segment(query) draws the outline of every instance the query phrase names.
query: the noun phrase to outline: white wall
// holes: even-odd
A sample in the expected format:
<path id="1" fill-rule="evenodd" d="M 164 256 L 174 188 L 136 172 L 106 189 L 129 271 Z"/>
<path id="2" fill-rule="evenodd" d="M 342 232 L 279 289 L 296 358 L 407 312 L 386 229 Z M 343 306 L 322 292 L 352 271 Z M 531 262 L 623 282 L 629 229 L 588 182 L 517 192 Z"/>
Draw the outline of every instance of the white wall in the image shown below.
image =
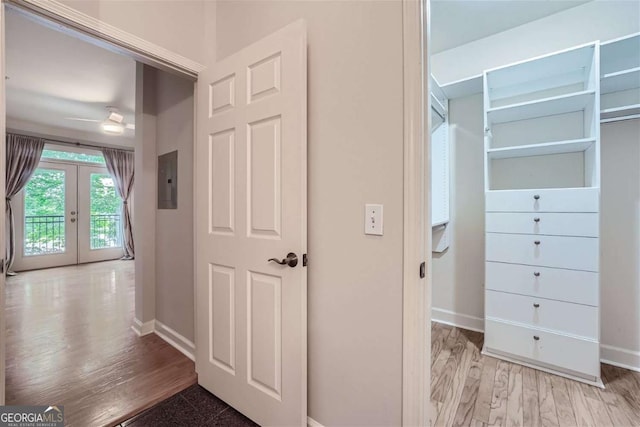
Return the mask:
<path id="1" fill-rule="evenodd" d="M 156 268 L 156 319 L 190 341 L 194 342 L 194 315 L 193 226 L 193 169 L 194 83 L 168 73 L 156 70 L 156 110 L 157 114 L 156 133 L 156 152 L 157 156 L 178 150 L 178 209 L 156 209 L 156 241 L 155 246 Z"/>
<path id="2" fill-rule="evenodd" d="M 431 59 L 432 72 L 441 85 L 481 74 L 485 70 L 597 40 L 605 41 L 640 31 L 640 2 L 633 0 L 596 0 L 585 4 L 479 40 L 433 55 Z"/>
<path id="3" fill-rule="evenodd" d="M 449 101 L 450 140 L 451 152 L 450 216 L 451 244 L 447 251 L 440 254 L 433 253 L 432 269 L 433 273 L 432 302 L 432 315 L 434 319 L 455 322 L 468 328 L 483 329 L 484 303 L 484 165 L 483 160 L 484 146 L 483 135 L 482 94 Z"/>
<path id="4" fill-rule="evenodd" d="M 133 225 L 135 252 L 135 318 L 141 323 L 152 322 L 155 318 L 155 300 L 156 266 L 155 260 L 156 218 L 155 212 L 156 202 L 156 96 L 156 71 L 150 67 L 138 63 L 136 69 L 136 126 L 134 198 L 135 221 Z"/>
<path id="5" fill-rule="evenodd" d="M 61 0 L 61 2 L 79 11 L 192 60 L 200 62 L 204 62 L 205 38 L 205 3 L 211 3 L 211 0 Z"/>
<path id="6" fill-rule="evenodd" d="M 601 340 L 604 345 L 633 351 L 635 355 L 625 355 L 615 349 L 607 348 L 603 349 L 602 357 L 611 360 L 615 357 L 620 363 L 632 365 L 640 369 L 640 119 L 601 125 L 601 239 Z M 625 363 L 623 357 L 628 357 Z"/>
<path id="7" fill-rule="evenodd" d="M 348 425 L 400 425 L 402 404 L 402 213 L 403 193 L 402 4 L 396 1 L 219 1 L 217 7 L 217 54 L 222 58 L 299 18 L 306 19 L 308 27 L 308 236 L 310 261 L 308 271 L 308 344 L 309 416 L 325 426 Z M 384 204 L 384 237 L 363 235 L 363 211 L 366 202 Z"/>

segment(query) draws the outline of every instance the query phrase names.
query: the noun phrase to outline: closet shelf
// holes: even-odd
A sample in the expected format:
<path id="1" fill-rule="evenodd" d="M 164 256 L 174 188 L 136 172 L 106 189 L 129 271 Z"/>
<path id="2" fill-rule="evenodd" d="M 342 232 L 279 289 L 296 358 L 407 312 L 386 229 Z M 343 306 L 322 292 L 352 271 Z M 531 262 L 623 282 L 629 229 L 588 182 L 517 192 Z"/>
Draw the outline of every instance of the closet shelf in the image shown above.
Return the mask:
<path id="1" fill-rule="evenodd" d="M 487 149 L 487 155 L 490 160 L 523 157 L 537 156 L 568 153 L 581 152 L 587 150 L 595 144 L 595 138 L 584 138 L 582 139 L 570 140 L 536 144 L 510 147 L 491 149 Z"/>
<path id="2" fill-rule="evenodd" d="M 640 88 L 640 67 L 636 67 L 603 75 L 601 79 L 601 93 L 604 94 L 636 88 Z"/>
<path id="3" fill-rule="evenodd" d="M 493 124 L 524 120 L 534 118 L 567 113 L 584 110 L 588 104 L 593 102 L 595 98 L 595 91 L 584 91 L 522 103 L 488 109 L 486 112 L 488 124 Z"/>
<path id="4" fill-rule="evenodd" d="M 601 110 L 600 118 L 602 123 L 605 123 L 619 120 L 623 120 L 629 118 L 635 118 L 630 116 L 640 116 L 640 104 L 634 104 L 620 107 L 612 108 L 605 109 Z"/>
<path id="5" fill-rule="evenodd" d="M 576 48 L 554 53 L 485 71 L 486 75 L 486 87 L 490 96 L 490 101 L 557 88 L 578 83 L 586 84 L 592 67 L 595 45 L 591 43 Z"/>

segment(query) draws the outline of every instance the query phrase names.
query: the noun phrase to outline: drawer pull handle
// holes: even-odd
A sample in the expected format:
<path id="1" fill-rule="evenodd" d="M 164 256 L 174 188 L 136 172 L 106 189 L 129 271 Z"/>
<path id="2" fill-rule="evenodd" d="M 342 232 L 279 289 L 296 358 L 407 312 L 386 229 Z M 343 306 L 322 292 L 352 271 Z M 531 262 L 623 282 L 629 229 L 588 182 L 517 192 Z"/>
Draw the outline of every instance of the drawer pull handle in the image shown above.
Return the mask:
<path id="1" fill-rule="evenodd" d="M 534 222 L 538 223 L 539 221 L 540 223 L 540 219 L 541 218 L 538 217 L 534 218 Z"/>
<path id="2" fill-rule="evenodd" d="M 535 277 L 539 277 L 540 276 L 540 272 L 535 272 L 533 273 Z"/>
<path id="3" fill-rule="evenodd" d="M 539 341 L 540 339 L 540 337 L 538 336 L 533 336 L 533 338 L 535 341 Z"/>
<path id="4" fill-rule="evenodd" d="M 533 306 L 535 308 L 539 308 L 540 306 L 540 304 L 538 303 L 534 303 Z"/>
<path id="5" fill-rule="evenodd" d="M 535 200 L 539 200 L 540 199 L 540 195 L 537 195 L 537 194 L 533 196 Z"/>
<path id="6" fill-rule="evenodd" d="M 537 241 L 534 241 L 535 246 L 536 245 L 540 245 L 541 242 L 539 240 L 535 240 Z"/>

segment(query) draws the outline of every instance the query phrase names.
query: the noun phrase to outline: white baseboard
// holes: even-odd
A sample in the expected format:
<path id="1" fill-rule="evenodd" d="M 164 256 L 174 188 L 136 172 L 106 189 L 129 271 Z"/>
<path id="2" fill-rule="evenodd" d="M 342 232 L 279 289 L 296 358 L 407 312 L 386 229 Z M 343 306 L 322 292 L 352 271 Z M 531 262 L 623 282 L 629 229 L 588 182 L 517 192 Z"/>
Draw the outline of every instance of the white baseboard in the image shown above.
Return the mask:
<path id="1" fill-rule="evenodd" d="M 307 417 L 307 423 L 308 427 L 324 427 L 324 426 L 316 421 L 310 417 Z"/>
<path id="2" fill-rule="evenodd" d="M 608 345 L 601 344 L 600 347 L 601 362 L 623 368 L 638 372 L 640 372 L 640 352 L 625 349 Z"/>
<path id="3" fill-rule="evenodd" d="M 132 326 L 132 330 L 139 336 L 144 336 L 149 334 L 154 331 L 154 325 L 155 321 L 151 320 L 143 323 L 138 318 L 134 318 Z"/>
<path id="4" fill-rule="evenodd" d="M 191 360 L 195 362 L 195 344 L 174 330 L 165 325 L 159 321 L 155 320 L 154 332 L 161 338 L 182 353 Z"/>
<path id="5" fill-rule="evenodd" d="M 477 317 L 458 313 L 447 310 L 435 308 L 432 308 L 432 321 L 478 332 L 484 332 L 484 319 Z"/>

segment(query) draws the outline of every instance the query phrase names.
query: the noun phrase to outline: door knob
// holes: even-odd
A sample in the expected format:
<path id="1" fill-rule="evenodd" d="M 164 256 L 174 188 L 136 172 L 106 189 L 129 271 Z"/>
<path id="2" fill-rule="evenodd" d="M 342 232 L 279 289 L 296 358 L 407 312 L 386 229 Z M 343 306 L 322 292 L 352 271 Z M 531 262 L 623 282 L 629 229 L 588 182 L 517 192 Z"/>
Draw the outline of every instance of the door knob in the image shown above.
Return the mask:
<path id="1" fill-rule="evenodd" d="M 71 218 L 70 220 L 72 223 L 76 222 L 76 219 L 75 218 Z"/>
<path id="2" fill-rule="evenodd" d="M 70 213 L 71 215 L 75 215 L 76 213 L 76 211 L 71 211 Z"/>
<path id="3" fill-rule="evenodd" d="M 286 258 L 279 260 L 275 258 L 271 258 L 267 261 L 270 262 L 275 262 L 281 265 L 287 265 L 292 268 L 298 265 L 298 258 L 296 254 L 292 252 L 289 253 L 288 253 Z"/>

